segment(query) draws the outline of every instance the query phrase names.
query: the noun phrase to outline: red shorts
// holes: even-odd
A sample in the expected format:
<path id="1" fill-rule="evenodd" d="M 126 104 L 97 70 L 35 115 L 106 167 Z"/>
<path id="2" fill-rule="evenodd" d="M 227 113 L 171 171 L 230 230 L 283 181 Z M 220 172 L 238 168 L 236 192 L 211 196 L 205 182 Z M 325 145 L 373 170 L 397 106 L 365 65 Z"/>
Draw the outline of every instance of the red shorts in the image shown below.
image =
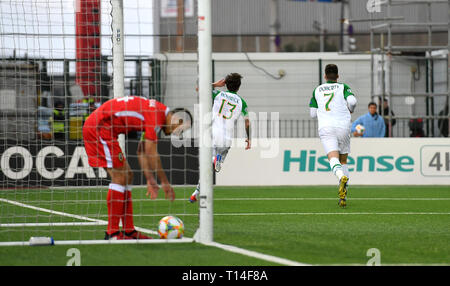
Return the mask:
<path id="1" fill-rule="evenodd" d="M 83 127 L 83 138 L 86 152 L 88 157 L 89 165 L 92 167 L 117 168 L 124 166 L 126 160 L 118 141 L 117 138 L 112 138 L 109 136 L 101 136 L 99 129 L 94 120 L 89 120 L 89 117 L 85 123 Z"/>

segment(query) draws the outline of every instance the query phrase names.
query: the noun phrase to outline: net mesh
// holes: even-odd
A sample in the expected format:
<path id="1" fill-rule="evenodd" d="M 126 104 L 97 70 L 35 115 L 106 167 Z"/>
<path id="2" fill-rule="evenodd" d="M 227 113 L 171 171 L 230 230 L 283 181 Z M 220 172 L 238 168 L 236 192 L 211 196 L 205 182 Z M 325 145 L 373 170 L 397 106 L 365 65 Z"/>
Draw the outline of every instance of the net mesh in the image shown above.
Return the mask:
<path id="1" fill-rule="evenodd" d="M 108 219 L 106 198 L 110 178 L 105 169 L 90 167 L 82 138 L 82 127 L 87 117 L 102 104 L 113 97 L 112 18 L 112 6 L 110 1 L 100 0 L 52 0 L 20 1 L 0 1 L 0 151 L 1 157 L 0 188 L 0 242 L 28 241 L 31 236 L 50 236 L 57 240 L 103 240 Z M 179 107 L 186 108 L 192 112 L 195 99 L 195 75 L 187 77 L 181 70 L 169 81 L 183 87 L 188 81 L 194 92 L 172 91 L 168 89 L 168 58 L 159 52 L 161 38 L 155 30 L 156 25 L 154 15 L 160 15 L 159 7 L 153 7 L 153 1 L 135 0 L 124 2 L 124 96 L 139 96 L 160 101 L 172 109 Z M 134 222 L 136 229 L 157 236 L 156 231 L 159 220 L 166 215 L 176 215 L 184 221 L 186 237 L 192 236 L 198 225 L 197 206 L 189 204 L 188 199 L 198 181 L 198 151 L 191 142 L 190 135 L 185 135 L 183 141 L 173 145 L 173 138 L 159 134 L 158 148 L 163 166 L 169 180 L 175 189 L 176 199 L 173 203 L 165 199 L 162 189 L 157 200 L 150 200 L 147 196 L 146 180 L 138 159 L 137 150 L 141 135 L 138 131 L 126 135 L 125 154 L 134 174 L 132 195 L 133 199 Z M 179 40 L 184 41 L 184 30 L 179 34 L 169 34 L 164 38 L 170 42 Z M 185 53 L 183 44 L 175 50 L 181 58 Z M 166 19 L 170 22 L 180 20 L 171 13 Z M 185 96 L 193 97 L 190 103 L 180 99 Z"/>

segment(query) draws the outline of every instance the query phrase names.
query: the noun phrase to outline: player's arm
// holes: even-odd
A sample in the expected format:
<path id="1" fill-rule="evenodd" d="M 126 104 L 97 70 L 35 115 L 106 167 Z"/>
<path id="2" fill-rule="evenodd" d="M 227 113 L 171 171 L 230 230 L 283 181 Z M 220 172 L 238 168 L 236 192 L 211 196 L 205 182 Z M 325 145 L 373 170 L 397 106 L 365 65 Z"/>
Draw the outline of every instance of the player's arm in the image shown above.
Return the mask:
<path id="1" fill-rule="evenodd" d="M 247 138 L 246 141 L 247 144 L 245 149 L 247 150 L 251 148 L 251 144 L 250 131 L 250 121 L 248 116 L 246 117 L 245 118 L 245 129 Z"/>
<path id="2" fill-rule="evenodd" d="M 214 88 L 221 87 L 225 86 L 225 79 L 222 79 L 217 81 L 213 83 L 212 82 L 212 87 Z"/>
<path id="3" fill-rule="evenodd" d="M 173 201 L 175 198 L 175 194 L 173 189 L 171 186 L 163 169 L 160 157 L 157 151 L 157 141 L 147 140 L 146 138 L 144 148 L 146 157 L 148 161 L 148 167 L 151 172 L 155 171 L 163 189 L 165 193 L 165 197 L 170 199 Z"/>
<path id="4" fill-rule="evenodd" d="M 344 84 L 344 98 L 345 98 L 347 102 L 347 106 L 351 114 L 352 113 L 353 113 L 356 107 L 357 101 L 357 100 L 352 91 L 348 85 Z"/>
<path id="5" fill-rule="evenodd" d="M 244 116 L 245 123 L 246 141 L 245 139 L 246 145 L 245 151 L 251 148 L 251 141 L 250 130 L 251 126 L 248 113 L 248 108 L 247 104 L 245 100 L 241 98 L 242 102 L 242 116 Z"/>
<path id="6" fill-rule="evenodd" d="M 317 116 L 317 111 L 318 107 L 317 100 L 315 98 L 315 90 L 314 90 L 311 98 L 309 106 L 310 106 L 310 117 L 312 118 L 316 118 Z"/>
<path id="7" fill-rule="evenodd" d="M 213 83 L 212 82 L 213 94 L 213 98 L 220 92 L 216 91 L 215 93 L 214 89 L 218 87 L 222 87 L 225 86 L 225 79 L 222 79 L 217 81 Z M 196 89 L 197 93 L 199 89 L 197 85 Z"/>
<path id="8" fill-rule="evenodd" d="M 155 178 L 151 169 L 150 163 L 145 153 L 144 147 L 145 143 L 145 139 L 141 139 L 141 140 L 138 144 L 137 154 L 138 156 L 138 161 L 143 171 L 145 177 L 147 181 L 147 196 L 150 194 L 151 199 L 155 199 L 157 196 L 159 188 L 158 184 Z"/>

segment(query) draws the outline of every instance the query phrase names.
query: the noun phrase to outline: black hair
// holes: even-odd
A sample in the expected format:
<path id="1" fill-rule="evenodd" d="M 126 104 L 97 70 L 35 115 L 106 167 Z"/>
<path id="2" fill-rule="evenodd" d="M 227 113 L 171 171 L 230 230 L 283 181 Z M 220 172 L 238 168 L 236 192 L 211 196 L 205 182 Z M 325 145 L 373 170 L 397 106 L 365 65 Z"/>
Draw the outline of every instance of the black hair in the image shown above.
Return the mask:
<path id="1" fill-rule="evenodd" d="M 368 107 L 372 106 L 370 105 L 375 105 L 376 108 L 377 106 L 378 105 L 374 102 L 369 102 Z"/>
<path id="2" fill-rule="evenodd" d="M 338 76 L 338 69 L 337 65 L 333 64 L 327 64 L 325 68 L 325 74 L 327 78 L 327 79 L 332 80 L 337 80 Z"/>
<path id="3" fill-rule="evenodd" d="M 227 75 L 225 79 L 225 83 L 227 87 L 228 91 L 235 92 L 237 92 L 239 89 L 241 84 L 241 80 L 243 77 L 238 73 L 231 73 Z"/>

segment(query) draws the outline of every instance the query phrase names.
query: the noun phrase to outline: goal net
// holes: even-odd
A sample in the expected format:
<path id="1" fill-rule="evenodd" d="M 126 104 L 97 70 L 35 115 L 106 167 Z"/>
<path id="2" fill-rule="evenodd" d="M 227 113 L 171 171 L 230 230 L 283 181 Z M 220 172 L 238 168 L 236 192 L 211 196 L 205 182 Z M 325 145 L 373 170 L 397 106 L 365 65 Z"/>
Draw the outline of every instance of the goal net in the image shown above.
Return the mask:
<path id="1" fill-rule="evenodd" d="M 165 199 L 163 190 L 154 201 L 147 197 L 147 181 L 136 153 L 142 136 L 140 132 L 130 132 L 123 140 L 124 153 L 133 172 L 132 195 L 134 224 L 137 230 L 158 239 L 157 228 L 160 219 L 168 215 L 178 216 L 185 224 L 185 241 L 190 241 L 199 226 L 199 205 L 189 203 L 189 198 L 199 180 L 199 149 L 194 139 L 200 134 L 196 114 L 199 97 L 196 91 L 198 69 L 197 44 L 197 1 L 178 1 L 129 0 L 125 1 L 87 0 L 43 0 L 25 1 L 0 1 L 0 223 L 0 245 L 29 245 L 30 237 L 52 237 L 56 243 L 114 243 L 104 240 L 108 219 L 107 194 L 111 179 L 105 168 L 94 168 L 90 166 L 83 139 L 82 127 L 87 117 L 106 101 L 118 96 L 140 96 L 159 101 L 171 108 L 186 108 L 194 117 L 192 127 L 180 138 L 159 133 L 158 148 L 163 168 L 176 193 L 175 202 Z M 117 44 L 123 45 L 123 57 L 117 57 Z M 116 13 L 123 14 L 123 23 L 114 22 Z M 184 8 L 184 16 L 177 13 Z"/>

